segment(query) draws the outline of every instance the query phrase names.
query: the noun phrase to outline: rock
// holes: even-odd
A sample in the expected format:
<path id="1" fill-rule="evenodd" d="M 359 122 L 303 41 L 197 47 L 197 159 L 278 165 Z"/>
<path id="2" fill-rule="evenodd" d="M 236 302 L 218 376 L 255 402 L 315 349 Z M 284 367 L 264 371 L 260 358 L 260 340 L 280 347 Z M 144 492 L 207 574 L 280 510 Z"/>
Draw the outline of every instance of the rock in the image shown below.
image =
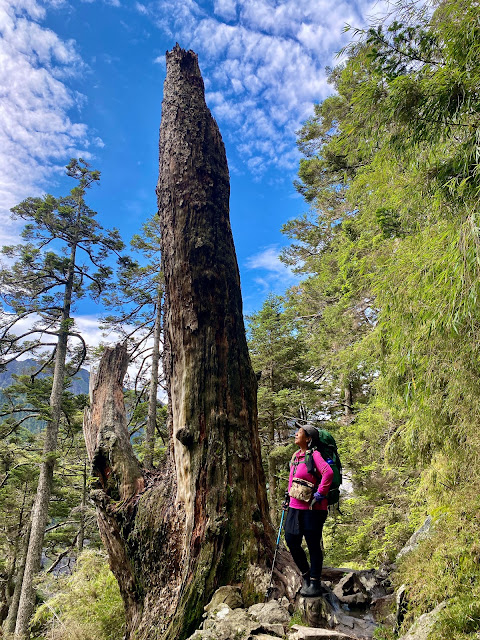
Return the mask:
<path id="1" fill-rule="evenodd" d="M 348 577 L 353 575 L 357 588 L 349 592 L 345 590 L 344 595 L 352 595 L 352 593 L 361 592 L 367 595 L 370 601 L 384 596 L 393 592 L 389 577 L 389 572 L 387 566 L 383 566 L 376 570 L 374 569 L 357 571 L 346 569 L 325 568 L 322 572 L 322 577 L 325 580 L 324 585 L 335 590 L 340 584 L 344 584 Z"/>
<path id="2" fill-rule="evenodd" d="M 275 624 L 286 624 L 290 621 L 290 616 L 287 610 L 276 600 L 272 600 L 268 602 L 252 605 L 248 610 L 248 614 L 260 623 Z"/>
<path id="3" fill-rule="evenodd" d="M 275 600 L 264 604 L 252 605 L 248 611 L 237 606 L 234 610 L 225 602 L 220 601 L 225 597 L 235 595 L 235 589 L 223 589 L 217 591 L 206 609 L 205 618 L 201 629 L 194 633 L 188 640 L 277 640 L 285 635 L 285 624 L 289 622 L 290 617 L 285 607 Z M 233 604 L 237 605 L 238 599 L 233 597 Z"/>
<path id="4" fill-rule="evenodd" d="M 335 612 L 333 619 L 334 627 L 340 632 L 348 634 L 353 638 L 369 640 L 373 637 L 377 625 L 372 621 L 368 619 L 351 616 L 341 612 Z"/>
<path id="5" fill-rule="evenodd" d="M 208 612 L 212 609 L 223 603 L 227 604 L 232 610 L 243 606 L 243 597 L 242 599 L 240 588 L 238 587 L 228 585 L 220 587 L 213 595 L 211 600 L 205 607 L 205 611 Z"/>
<path id="6" fill-rule="evenodd" d="M 371 596 L 367 593 L 367 589 L 362 580 L 368 585 L 373 588 L 376 584 L 374 577 L 369 579 L 362 576 L 361 578 L 356 572 L 351 572 L 340 580 L 334 589 L 333 592 L 340 601 L 347 604 L 351 604 L 362 605 L 366 604 L 371 600 Z"/>
<path id="7" fill-rule="evenodd" d="M 301 596 L 298 600 L 297 607 L 300 614 L 309 627 L 333 627 L 332 619 L 332 615 L 336 608 L 339 609 L 339 606 L 332 605 L 328 598 L 323 596 L 312 598 L 306 598 Z M 335 597 L 335 601 L 338 602 L 338 601 Z"/>
<path id="8" fill-rule="evenodd" d="M 357 574 L 360 582 L 363 586 L 367 592 L 372 592 L 377 585 L 377 576 L 375 570 L 372 570 L 359 573 Z"/>
<path id="9" fill-rule="evenodd" d="M 443 601 L 430 612 L 424 614 L 418 618 L 406 634 L 400 637 L 398 640 L 428 640 L 430 633 L 442 610 L 446 605 L 446 601 Z"/>
<path id="10" fill-rule="evenodd" d="M 388 594 L 388 595 L 375 599 L 371 604 L 370 611 L 376 621 L 393 625 L 395 621 L 395 616 L 392 610 L 396 599 L 395 594 Z"/>
<path id="11" fill-rule="evenodd" d="M 398 590 L 396 596 L 396 613 L 395 630 L 398 632 L 403 622 L 407 608 L 408 603 L 406 591 L 406 585 L 402 584 Z"/>
<path id="12" fill-rule="evenodd" d="M 331 581 L 332 583 L 336 583 L 344 576 L 353 570 L 348 568 L 343 568 L 323 567 L 322 572 L 322 579 Z"/>
<path id="13" fill-rule="evenodd" d="M 432 524 L 432 520 L 431 516 L 428 516 L 423 524 L 410 538 L 407 543 L 400 551 L 397 555 L 397 560 L 401 558 L 404 555 L 415 549 L 421 541 L 429 536 Z"/>
<path id="14" fill-rule="evenodd" d="M 293 625 L 292 628 L 293 634 L 288 634 L 288 640 L 351 640 L 352 636 L 334 630 L 309 627 L 298 625 Z"/>
<path id="15" fill-rule="evenodd" d="M 217 607 L 210 610 L 207 617 L 202 626 L 202 630 L 197 632 L 190 639 L 191 640 L 229 640 L 234 637 L 245 638 L 255 630 L 259 628 L 258 623 L 250 618 L 245 610 L 238 608 L 232 611 L 224 602 Z"/>
<path id="16" fill-rule="evenodd" d="M 261 631 L 278 637 L 283 637 L 285 632 L 285 628 L 283 624 L 278 623 L 274 624 L 265 623 L 261 623 Z"/>
<path id="17" fill-rule="evenodd" d="M 238 607 L 232 610 L 224 601 L 214 606 L 210 602 L 201 630 L 196 631 L 189 640 L 238 640 L 243 639 L 268 640 L 282 638 L 285 632 L 284 622 L 288 622 L 290 617 L 284 607 L 275 601 L 269 603 L 251 606 L 252 613 Z"/>
<path id="18" fill-rule="evenodd" d="M 361 592 L 358 592 L 353 594 L 342 596 L 337 596 L 341 602 L 348 605 L 359 606 L 364 606 L 369 603 L 370 599 L 366 594 Z"/>
<path id="19" fill-rule="evenodd" d="M 288 612 L 291 616 L 294 612 L 295 608 L 292 602 L 290 602 L 284 595 L 279 601 L 280 603 Z"/>

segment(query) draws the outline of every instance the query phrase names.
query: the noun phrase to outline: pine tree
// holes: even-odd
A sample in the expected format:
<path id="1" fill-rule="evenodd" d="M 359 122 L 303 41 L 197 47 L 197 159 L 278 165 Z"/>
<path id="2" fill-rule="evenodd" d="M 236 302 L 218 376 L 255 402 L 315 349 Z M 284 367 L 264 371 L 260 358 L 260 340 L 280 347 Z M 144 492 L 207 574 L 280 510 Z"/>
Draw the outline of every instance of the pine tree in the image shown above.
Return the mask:
<path id="1" fill-rule="evenodd" d="M 0 546 L 2 559 L 5 563 L 6 588 L 1 600 L 2 621 L 9 614 L 3 629 L 8 633 L 14 632 L 30 529 L 30 516 L 38 480 L 38 468 L 41 464 L 46 422 L 49 418 L 49 399 L 52 387 L 52 371 L 44 370 L 43 374 L 33 379 L 26 373 L 15 377 L 14 383 L 2 392 L 5 399 L 1 412 L 4 416 L 0 426 L 3 437 L 0 458 L 2 475 L 0 485 L 1 516 L 0 523 Z M 56 571 L 58 566 L 75 558 L 77 547 L 81 549 L 80 538 L 86 534 L 92 543 L 98 535 L 92 510 L 86 505 L 84 487 L 85 468 L 84 463 L 86 453 L 81 430 L 82 411 L 86 401 L 86 396 L 73 394 L 65 389 L 62 394 L 62 416 L 60 424 L 56 466 L 52 484 L 52 499 L 49 511 L 50 525 L 46 528 L 43 549 L 43 563 L 47 574 Z M 31 367 L 34 374 L 37 367 Z"/>
<path id="2" fill-rule="evenodd" d="M 286 461 L 279 457 L 278 446 L 288 444 L 288 438 L 295 426 L 295 419 L 304 419 L 315 412 L 316 389 L 314 384 L 308 381 L 310 368 L 306 355 L 306 345 L 298 323 L 291 310 L 284 310 L 282 299 L 278 296 L 270 295 L 264 303 L 260 311 L 248 317 L 249 349 L 253 367 L 259 379 L 258 400 L 258 420 L 264 460 L 268 460 L 268 473 L 269 497 L 272 520 L 276 519 L 278 512 L 278 500 L 284 497 L 278 490 L 277 474 Z M 291 454 L 289 447 L 286 455 L 288 460 Z"/>
<path id="3" fill-rule="evenodd" d="M 49 353 L 39 371 L 54 362 L 54 370 L 49 412 L 45 433 L 44 447 L 36 498 L 32 516 L 32 523 L 15 632 L 16 638 L 28 638 L 28 626 L 34 605 L 33 579 L 39 568 L 47 522 L 59 428 L 62 412 L 61 404 L 66 375 L 71 375 L 78 371 L 86 355 L 86 345 L 82 337 L 75 329 L 71 314 L 73 305 L 87 294 L 97 299 L 102 293 L 111 275 L 111 269 L 106 262 L 112 253 L 117 253 L 124 248 L 117 231 L 104 232 L 95 219 L 95 213 L 85 203 L 86 190 L 100 180 L 100 172 L 91 170 L 82 159 L 72 159 L 67 166 L 67 175 L 78 182 L 68 196 L 57 198 L 51 195 L 27 199 L 12 209 L 14 217 L 27 222 L 22 233 L 25 243 L 16 246 L 4 247 L 3 252 L 12 263 L 0 271 L 4 307 L 1 319 L 1 360 L 4 365 L 24 353 L 44 356 L 48 348 Z M 30 327 L 27 331 L 17 331 L 21 320 Z M 73 338 L 77 345 L 72 348 L 68 345 Z M 84 263 L 84 259 L 94 267 L 94 271 Z M 71 362 L 66 364 L 70 354 Z"/>

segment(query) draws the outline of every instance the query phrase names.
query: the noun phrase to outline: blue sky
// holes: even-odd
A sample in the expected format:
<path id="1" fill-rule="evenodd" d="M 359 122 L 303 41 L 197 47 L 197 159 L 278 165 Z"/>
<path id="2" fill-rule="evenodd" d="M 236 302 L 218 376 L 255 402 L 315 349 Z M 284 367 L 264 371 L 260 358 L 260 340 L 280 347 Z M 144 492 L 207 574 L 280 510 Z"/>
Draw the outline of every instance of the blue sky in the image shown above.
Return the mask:
<path id="1" fill-rule="evenodd" d="M 146 1 L 108 0 L 75 1 L 63 0 L 0 0 L 0 214 L 2 218 L 1 243 L 13 241 L 19 228 L 9 221 L 9 208 L 27 196 L 48 192 L 63 194 L 73 186 L 61 174 L 70 157 L 82 156 L 102 172 L 101 185 L 90 192 L 88 202 L 104 226 L 118 226 L 126 241 L 140 229 L 142 222 L 156 211 L 155 188 L 158 176 L 158 137 L 165 66 L 165 51 L 178 43 L 197 52 L 205 82 L 207 102 L 220 128 L 226 147 L 231 176 L 231 218 L 241 275 L 245 312 L 257 311 L 269 291 L 283 292 L 295 279 L 277 259 L 280 248 L 288 242 L 280 232 L 281 224 L 307 210 L 292 186 L 299 160 L 295 144 L 295 131 L 312 112 L 313 104 L 332 93 L 325 76 L 325 66 L 335 64 L 335 53 L 349 40 L 343 25 L 365 26 L 369 17 L 385 11 L 385 3 L 368 0 L 161 0 Z M 78 309 L 87 326 L 94 327 L 97 310 L 91 303 Z"/>

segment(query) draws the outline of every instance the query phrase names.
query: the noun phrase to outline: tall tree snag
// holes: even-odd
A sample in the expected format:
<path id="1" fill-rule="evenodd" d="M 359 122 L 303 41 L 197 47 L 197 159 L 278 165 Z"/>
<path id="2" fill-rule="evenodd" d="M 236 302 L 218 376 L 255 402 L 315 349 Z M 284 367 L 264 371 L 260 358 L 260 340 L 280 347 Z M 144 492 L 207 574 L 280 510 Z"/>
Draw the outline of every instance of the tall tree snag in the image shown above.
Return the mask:
<path id="1" fill-rule="evenodd" d="M 269 517 L 257 426 L 256 379 L 250 363 L 244 329 L 239 276 L 229 219 L 229 177 L 224 146 L 216 123 L 205 104 L 204 87 L 196 55 L 177 46 L 166 55 L 167 65 L 160 135 L 160 175 L 157 190 L 161 229 L 162 266 L 165 283 L 164 324 L 164 366 L 168 389 L 170 441 L 165 461 L 159 472 L 143 470 L 144 486 L 126 439 L 126 423 L 119 413 L 113 426 L 102 409 L 116 384 L 114 396 L 120 404 L 122 346 L 106 353 L 100 367 L 116 379 L 96 380 L 90 413 L 85 422 L 86 442 L 98 483 L 94 495 L 98 508 L 102 535 L 109 551 L 111 566 L 119 581 L 127 612 L 127 638 L 177 640 L 187 637 L 198 625 L 206 602 L 218 586 L 230 583 L 243 583 L 245 595 L 251 594 L 251 567 L 266 567 L 273 555 L 274 534 Z"/>

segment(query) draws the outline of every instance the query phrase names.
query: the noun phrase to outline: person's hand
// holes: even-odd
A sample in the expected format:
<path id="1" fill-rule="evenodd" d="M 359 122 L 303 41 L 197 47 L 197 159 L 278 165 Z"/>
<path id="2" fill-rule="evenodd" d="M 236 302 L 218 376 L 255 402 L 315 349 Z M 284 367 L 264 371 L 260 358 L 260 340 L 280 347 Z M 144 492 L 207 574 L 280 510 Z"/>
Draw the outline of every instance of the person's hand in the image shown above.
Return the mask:
<path id="1" fill-rule="evenodd" d="M 284 501 L 282 504 L 282 506 L 283 510 L 287 510 L 289 506 L 289 500 L 290 498 L 288 492 L 285 492 Z"/>
<path id="2" fill-rule="evenodd" d="M 326 499 L 326 496 L 317 491 L 316 493 L 315 491 L 314 497 L 317 502 L 319 502 L 324 499 Z"/>

